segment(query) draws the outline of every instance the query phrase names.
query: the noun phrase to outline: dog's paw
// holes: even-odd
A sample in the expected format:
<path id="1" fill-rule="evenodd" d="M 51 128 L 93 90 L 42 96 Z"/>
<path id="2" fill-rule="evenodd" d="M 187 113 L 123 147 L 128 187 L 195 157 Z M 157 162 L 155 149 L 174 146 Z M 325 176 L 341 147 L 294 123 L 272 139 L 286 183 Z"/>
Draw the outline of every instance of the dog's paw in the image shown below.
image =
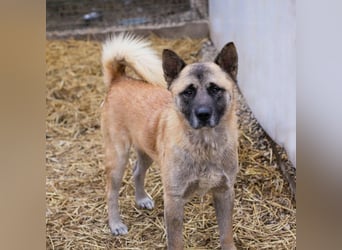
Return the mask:
<path id="1" fill-rule="evenodd" d="M 116 236 L 121 235 L 126 235 L 128 233 L 128 229 L 126 225 L 121 222 L 117 222 L 119 223 L 113 223 L 109 225 L 110 227 L 111 233 Z"/>
<path id="2" fill-rule="evenodd" d="M 147 209 L 152 210 L 154 207 L 154 203 L 153 199 L 147 196 L 146 197 L 139 199 L 136 200 L 137 205 L 141 208 L 143 209 Z"/>

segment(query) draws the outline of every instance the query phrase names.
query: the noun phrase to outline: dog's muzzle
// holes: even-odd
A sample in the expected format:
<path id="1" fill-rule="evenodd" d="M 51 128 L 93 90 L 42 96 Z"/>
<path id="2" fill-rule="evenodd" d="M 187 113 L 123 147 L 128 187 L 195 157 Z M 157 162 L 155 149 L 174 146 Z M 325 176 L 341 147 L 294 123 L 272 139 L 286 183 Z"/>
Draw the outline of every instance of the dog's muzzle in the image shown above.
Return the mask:
<path id="1" fill-rule="evenodd" d="M 198 120 L 203 123 L 207 123 L 209 120 L 212 114 L 212 109 L 209 107 L 200 107 L 195 110 L 195 114 Z"/>
<path id="2" fill-rule="evenodd" d="M 215 121 L 212 108 L 207 106 L 200 106 L 194 110 L 192 115 L 190 119 L 190 124 L 194 129 L 198 129 L 202 127 L 213 127 L 217 125 L 217 122 Z"/>

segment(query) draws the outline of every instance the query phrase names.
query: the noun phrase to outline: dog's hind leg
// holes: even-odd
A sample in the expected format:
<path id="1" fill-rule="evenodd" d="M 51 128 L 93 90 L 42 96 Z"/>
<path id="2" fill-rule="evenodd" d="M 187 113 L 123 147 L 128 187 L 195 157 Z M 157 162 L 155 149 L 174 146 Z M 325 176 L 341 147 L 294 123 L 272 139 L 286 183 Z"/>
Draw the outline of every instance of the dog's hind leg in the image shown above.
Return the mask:
<path id="1" fill-rule="evenodd" d="M 153 209 L 154 205 L 154 201 L 153 200 L 145 191 L 144 187 L 144 183 L 146 172 L 149 167 L 152 163 L 152 159 L 147 155 L 143 152 L 139 150 L 137 150 L 137 161 L 135 165 L 133 173 L 135 185 L 135 190 L 136 202 L 137 204 L 140 208 Z"/>
<path id="2" fill-rule="evenodd" d="M 122 221 L 120 216 L 119 205 L 119 191 L 122 184 L 122 180 L 126 166 L 128 162 L 128 158 L 129 154 L 130 144 L 127 140 L 123 140 L 117 139 L 114 143 L 108 135 L 105 139 L 105 160 L 107 180 L 107 194 L 108 212 L 109 226 L 112 234 L 117 235 L 123 235 L 128 233 L 127 227 Z"/>

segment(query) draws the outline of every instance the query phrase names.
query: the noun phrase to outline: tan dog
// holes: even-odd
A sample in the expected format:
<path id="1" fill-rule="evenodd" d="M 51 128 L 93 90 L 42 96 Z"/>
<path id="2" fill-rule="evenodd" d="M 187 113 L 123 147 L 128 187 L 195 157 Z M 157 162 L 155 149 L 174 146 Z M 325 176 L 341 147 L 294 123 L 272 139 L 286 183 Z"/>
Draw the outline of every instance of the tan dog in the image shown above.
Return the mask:
<path id="1" fill-rule="evenodd" d="M 183 239 L 182 232 L 184 204 L 195 195 L 203 195 L 208 191 L 212 192 L 219 229 L 222 249 L 235 249 L 232 230 L 232 217 L 234 194 L 233 186 L 238 169 L 237 142 L 238 135 L 235 112 L 235 103 L 233 87 L 237 72 L 237 53 L 233 43 L 228 43 L 219 54 L 214 62 L 198 63 L 188 65 L 171 50 L 164 50 L 162 63 L 147 42 L 129 35 L 120 35 L 106 41 L 103 47 L 103 65 L 105 82 L 108 86 L 108 92 L 103 106 L 102 119 L 102 127 L 105 149 L 105 161 L 107 176 L 107 193 L 110 230 L 115 235 L 127 234 L 127 228 L 120 218 L 118 200 L 123 174 L 128 161 L 130 146 L 134 147 L 138 159 L 134 169 L 134 176 L 137 205 L 142 208 L 152 209 L 154 205 L 153 199 L 144 191 L 144 180 L 146 171 L 154 160 L 161 168 L 162 179 L 164 190 L 165 220 L 166 224 L 168 249 L 183 249 Z M 125 66 L 131 67 L 144 81 L 130 78 L 125 75 Z M 163 73 L 167 84 L 166 88 Z"/>

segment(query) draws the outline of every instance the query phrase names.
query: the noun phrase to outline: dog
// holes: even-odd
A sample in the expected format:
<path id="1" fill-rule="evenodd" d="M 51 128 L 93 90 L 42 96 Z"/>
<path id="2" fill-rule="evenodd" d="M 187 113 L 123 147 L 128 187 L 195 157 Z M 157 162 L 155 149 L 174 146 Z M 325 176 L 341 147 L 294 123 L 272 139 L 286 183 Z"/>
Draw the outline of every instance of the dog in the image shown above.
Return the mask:
<path id="1" fill-rule="evenodd" d="M 233 240 L 232 218 L 234 195 L 234 184 L 238 168 L 238 133 L 235 109 L 236 104 L 234 90 L 237 75 L 238 57 L 234 42 L 226 44 L 213 62 L 194 63 L 188 65 L 172 50 L 164 49 L 161 60 L 151 47 L 148 41 L 130 34 L 122 34 L 108 39 L 103 45 L 102 61 L 104 80 L 108 90 L 102 108 L 101 123 L 104 145 L 107 182 L 107 197 L 109 226 L 113 235 L 125 235 L 129 231 L 120 216 L 118 202 L 122 178 L 128 161 L 130 148 L 133 147 L 137 155 L 137 161 L 134 167 L 135 197 L 137 205 L 141 208 L 152 209 L 155 201 L 144 190 L 145 173 L 153 161 L 159 165 L 164 192 L 164 215 L 166 227 L 168 249 L 183 249 L 184 244 L 182 235 L 184 206 L 193 196 L 211 192 L 220 233 L 220 241 L 222 249 L 236 250 Z M 125 72 L 126 66 L 130 67 L 142 80 L 128 77 Z"/>

